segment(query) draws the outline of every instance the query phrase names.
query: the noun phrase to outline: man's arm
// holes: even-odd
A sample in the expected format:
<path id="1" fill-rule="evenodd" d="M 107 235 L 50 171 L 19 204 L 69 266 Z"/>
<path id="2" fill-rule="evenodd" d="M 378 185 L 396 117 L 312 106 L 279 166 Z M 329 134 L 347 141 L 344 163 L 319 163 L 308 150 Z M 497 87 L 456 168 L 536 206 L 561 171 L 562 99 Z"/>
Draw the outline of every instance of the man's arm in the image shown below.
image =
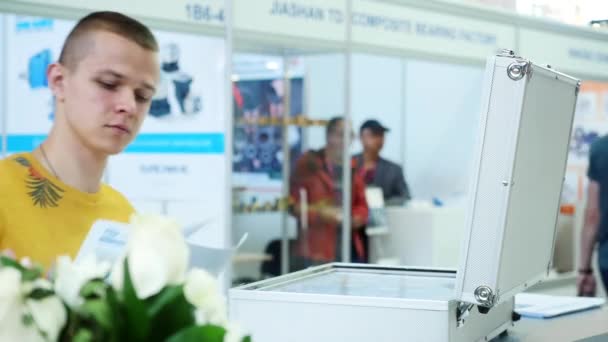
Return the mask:
<path id="1" fill-rule="evenodd" d="M 318 227 L 323 225 L 327 221 L 341 221 L 338 217 L 341 213 L 340 211 L 327 205 L 325 201 L 313 201 L 314 194 L 311 193 L 307 183 L 311 181 L 310 177 L 315 177 L 310 172 L 310 166 L 314 161 L 312 156 L 305 154 L 297 161 L 294 170 L 291 175 L 290 180 L 289 213 L 301 222 L 299 223 L 304 225 L 302 213 L 303 206 L 306 210 L 307 228 L 312 227 Z"/>
<path id="2" fill-rule="evenodd" d="M 594 276 L 591 270 L 591 262 L 595 246 L 597 242 L 597 237 L 600 220 L 599 195 L 600 186 L 596 181 L 590 180 L 587 192 L 587 201 L 584 216 L 584 222 L 581 235 L 580 250 L 580 259 L 578 283 L 578 289 L 579 295 L 594 295 L 596 286 Z"/>
<path id="3" fill-rule="evenodd" d="M 391 191 L 391 197 L 387 199 L 386 204 L 389 205 L 403 205 L 407 201 L 411 199 L 409 188 L 405 180 L 404 174 L 402 168 L 398 165 L 394 164 L 396 175 L 396 180 L 393 185 L 393 189 Z"/>
<path id="4" fill-rule="evenodd" d="M 589 269 L 591 264 L 591 259 L 593 254 L 593 250 L 597 241 L 597 236 L 600 219 L 599 198 L 599 184 L 594 181 L 590 181 L 587 192 L 587 201 L 584 215 L 584 222 L 581 239 L 581 254 L 580 265 L 582 269 Z"/>

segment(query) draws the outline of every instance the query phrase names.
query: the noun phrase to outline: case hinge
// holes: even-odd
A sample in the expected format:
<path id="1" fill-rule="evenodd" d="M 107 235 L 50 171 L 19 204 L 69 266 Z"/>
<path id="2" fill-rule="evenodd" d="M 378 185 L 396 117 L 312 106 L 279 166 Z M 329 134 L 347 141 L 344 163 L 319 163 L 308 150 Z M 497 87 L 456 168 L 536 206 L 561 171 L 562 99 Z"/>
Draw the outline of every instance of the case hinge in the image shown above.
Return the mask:
<path id="1" fill-rule="evenodd" d="M 517 58 L 514 51 L 510 49 L 503 48 L 498 50 L 497 56 L 504 57 L 508 57 Z"/>
<path id="2" fill-rule="evenodd" d="M 462 327 L 464 324 L 466 319 L 473 308 L 475 304 L 472 304 L 464 302 L 460 302 L 456 311 L 456 315 L 457 327 Z"/>

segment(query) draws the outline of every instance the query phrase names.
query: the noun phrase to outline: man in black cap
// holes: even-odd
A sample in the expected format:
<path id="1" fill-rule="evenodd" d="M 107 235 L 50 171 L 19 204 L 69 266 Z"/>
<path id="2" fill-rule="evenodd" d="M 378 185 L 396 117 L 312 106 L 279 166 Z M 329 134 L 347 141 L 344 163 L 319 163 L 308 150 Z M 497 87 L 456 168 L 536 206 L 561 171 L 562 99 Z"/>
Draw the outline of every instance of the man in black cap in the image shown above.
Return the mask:
<path id="1" fill-rule="evenodd" d="M 402 168 L 397 164 L 380 157 L 380 152 L 384 144 L 384 133 L 390 130 L 379 123 L 377 120 L 367 120 L 362 125 L 360 129 L 360 137 L 363 147 L 363 153 L 354 156 L 357 172 L 360 172 L 368 186 L 373 186 L 381 188 L 383 192 L 385 203 L 388 205 L 402 205 L 411 198 L 408 186 L 404 178 Z"/>

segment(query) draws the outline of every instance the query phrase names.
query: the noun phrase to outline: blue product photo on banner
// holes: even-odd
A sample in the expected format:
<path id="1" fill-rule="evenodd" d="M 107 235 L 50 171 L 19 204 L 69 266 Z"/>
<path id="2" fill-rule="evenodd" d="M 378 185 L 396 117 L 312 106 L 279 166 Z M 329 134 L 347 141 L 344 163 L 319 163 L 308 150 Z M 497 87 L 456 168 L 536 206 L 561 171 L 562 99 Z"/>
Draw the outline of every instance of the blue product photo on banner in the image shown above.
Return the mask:
<path id="1" fill-rule="evenodd" d="M 175 96 L 177 100 L 180 107 L 182 113 L 186 113 L 185 105 L 185 101 L 190 92 L 190 88 L 192 81 L 192 77 L 185 74 L 181 74 L 176 76 L 173 80 L 174 85 L 175 89 Z"/>
<path id="2" fill-rule="evenodd" d="M 246 80 L 233 83 L 233 93 L 235 118 L 233 156 L 233 172 L 238 173 L 248 173 L 265 174 L 271 179 L 281 179 L 283 162 L 282 157 L 283 127 L 280 123 L 285 114 L 284 105 L 284 88 L 282 80 L 272 79 L 264 79 L 260 80 Z M 302 113 L 303 95 L 303 78 L 292 78 L 290 86 L 291 91 L 289 115 L 294 117 Z M 290 151 L 290 158 L 289 163 L 293 164 L 301 154 L 301 128 L 292 126 L 290 132 L 290 138 L 288 142 Z"/>
<path id="3" fill-rule="evenodd" d="M 180 49 L 178 45 L 174 43 L 169 43 L 161 47 L 161 58 L 162 60 L 160 74 L 160 78 L 157 92 L 153 98 L 149 112 L 152 117 L 161 118 L 172 115 L 195 115 L 201 113 L 202 109 L 202 95 L 193 93 L 192 86 L 194 79 L 190 74 L 182 70 L 180 63 Z"/>
<path id="4" fill-rule="evenodd" d="M 51 53 L 51 49 L 44 49 L 30 58 L 28 65 L 28 80 L 29 86 L 33 89 L 40 88 L 44 88 L 48 87 L 48 80 L 46 75 L 46 71 L 48 67 L 52 62 Z"/>

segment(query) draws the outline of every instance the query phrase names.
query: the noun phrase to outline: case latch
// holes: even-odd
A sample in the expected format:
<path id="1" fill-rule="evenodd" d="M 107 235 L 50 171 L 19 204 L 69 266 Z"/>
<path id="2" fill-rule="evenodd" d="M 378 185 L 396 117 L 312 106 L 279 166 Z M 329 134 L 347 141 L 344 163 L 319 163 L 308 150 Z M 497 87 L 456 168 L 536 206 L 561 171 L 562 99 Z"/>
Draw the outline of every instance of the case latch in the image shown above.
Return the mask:
<path id="1" fill-rule="evenodd" d="M 510 64 L 507 69 L 507 74 L 509 78 L 515 81 L 521 80 L 529 71 L 529 65 L 530 63 L 526 61 L 517 61 Z"/>
<path id="2" fill-rule="evenodd" d="M 475 289 L 474 294 L 475 298 L 479 304 L 485 307 L 491 307 L 495 304 L 496 300 L 496 296 L 493 291 L 490 287 L 483 285 L 485 286 L 480 286 Z"/>

